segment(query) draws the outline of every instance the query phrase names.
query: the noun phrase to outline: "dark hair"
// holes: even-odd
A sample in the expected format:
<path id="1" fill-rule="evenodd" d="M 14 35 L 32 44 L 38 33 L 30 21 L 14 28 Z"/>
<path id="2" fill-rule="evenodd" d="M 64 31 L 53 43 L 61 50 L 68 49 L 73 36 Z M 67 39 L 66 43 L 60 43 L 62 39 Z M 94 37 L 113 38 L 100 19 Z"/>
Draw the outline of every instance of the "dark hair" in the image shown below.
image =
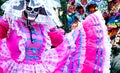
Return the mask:
<path id="1" fill-rule="evenodd" d="M 30 2 L 30 0 L 26 0 L 26 2 Z"/>
<path id="2" fill-rule="evenodd" d="M 86 6 L 86 11 L 89 12 L 91 12 L 89 10 L 90 8 L 94 8 L 96 12 L 97 11 L 96 7 L 97 8 L 96 4 L 91 4 Z"/>
<path id="3" fill-rule="evenodd" d="M 111 69 L 110 67 L 111 72 L 109 73 L 120 73 L 120 51 L 116 50 L 116 51 L 118 54 L 118 55 L 112 58 L 111 63 Z M 116 49 L 120 49 L 120 48 L 113 48 Z"/>
<path id="4" fill-rule="evenodd" d="M 83 9 L 85 9 L 81 6 L 77 6 L 76 9 L 76 10 Z"/>

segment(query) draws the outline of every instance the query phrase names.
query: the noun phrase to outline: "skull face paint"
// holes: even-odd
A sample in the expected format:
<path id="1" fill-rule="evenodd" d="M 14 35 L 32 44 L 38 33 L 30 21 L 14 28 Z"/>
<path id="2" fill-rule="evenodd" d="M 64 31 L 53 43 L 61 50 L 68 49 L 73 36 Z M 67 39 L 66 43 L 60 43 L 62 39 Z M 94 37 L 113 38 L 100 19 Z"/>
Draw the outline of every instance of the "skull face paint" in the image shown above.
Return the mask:
<path id="1" fill-rule="evenodd" d="M 39 7 L 35 8 L 29 7 L 27 6 L 25 11 L 27 15 L 28 20 L 35 20 L 39 13 Z"/>

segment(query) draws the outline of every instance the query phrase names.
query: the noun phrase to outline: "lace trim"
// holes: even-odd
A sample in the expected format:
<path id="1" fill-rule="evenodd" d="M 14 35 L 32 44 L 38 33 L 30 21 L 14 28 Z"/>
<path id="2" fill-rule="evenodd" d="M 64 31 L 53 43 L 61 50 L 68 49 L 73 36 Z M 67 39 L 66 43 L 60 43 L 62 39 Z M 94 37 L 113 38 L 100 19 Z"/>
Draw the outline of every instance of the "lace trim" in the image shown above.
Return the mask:
<path id="1" fill-rule="evenodd" d="M 16 62 L 10 58 L 10 55 L 6 49 L 5 52 L 6 50 L 8 55 L 9 54 L 7 58 L 7 60 L 3 60 L 1 64 L 0 62 L 0 65 L 4 70 L 5 73 L 17 73 L 18 72 L 23 73 L 27 73 L 25 72 L 30 73 L 30 72 L 37 73 L 52 73 L 56 68 L 58 61 L 59 61 L 57 51 L 54 49 L 50 49 L 46 51 L 43 52 L 45 53 L 42 53 L 42 58 L 41 56 L 42 63 L 34 64 L 27 64 L 20 62 Z M 2 57 L 4 57 L 6 59 L 5 53 Z"/>
<path id="2" fill-rule="evenodd" d="M 82 24 L 79 23 L 79 25 L 75 30 L 71 30 L 73 31 L 65 36 L 68 37 L 66 39 L 69 45 L 67 46 L 69 46 L 70 54 L 68 57 L 67 61 L 63 68 L 63 72 L 69 72 L 69 70 L 72 71 L 77 72 L 81 72 L 82 71 L 85 58 L 86 50 L 86 37 Z M 76 41 L 77 38 L 81 39 L 79 40 L 81 41 Z M 76 42 L 80 42 L 79 43 L 77 46 Z M 74 53 L 79 53 L 76 55 L 76 54 L 74 56 Z M 77 55 L 77 59 L 76 58 Z M 72 60 L 72 64 L 71 62 Z"/>
<path id="3" fill-rule="evenodd" d="M 27 65 L 29 64 L 18 63 L 13 60 L 7 60 L 9 61 L 4 61 L 1 66 L 4 70 L 5 73 L 18 73 L 16 72 L 23 73 L 50 73 L 49 70 L 47 70 L 45 66 L 43 64 L 29 65 L 31 64 Z"/>
<path id="4" fill-rule="evenodd" d="M 2 39 L 2 44 L 0 46 L 2 49 L 0 52 L 0 56 L 4 57 L 2 59 L 8 58 L 12 58 L 10 56 L 10 51 L 9 51 L 6 43 L 6 39 Z"/>

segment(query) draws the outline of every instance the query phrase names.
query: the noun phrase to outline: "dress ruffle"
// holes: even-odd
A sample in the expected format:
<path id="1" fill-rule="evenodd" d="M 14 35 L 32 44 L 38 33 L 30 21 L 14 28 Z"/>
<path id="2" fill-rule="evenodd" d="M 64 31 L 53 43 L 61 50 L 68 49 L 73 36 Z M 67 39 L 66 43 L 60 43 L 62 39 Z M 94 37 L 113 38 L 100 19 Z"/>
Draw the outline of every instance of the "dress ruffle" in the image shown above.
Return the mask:
<path id="1" fill-rule="evenodd" d="M 25 52 L 25 45 L 28 45 L 24 43 L 28 40 L 27 35 L 25 37 L 25 33 L 27 33 L 22 31 L 26 31 L 21 29 L 19 25 L 23 25 L 22 22 L 15 22 L 16 25 L 13 24 L 14 27 L 11 27 L 10 30 L 15 30 L 13 31 L 9 31 L 9 33 L 13 34 L 13 33 L 18 35 L 12 36 L 10 36 L 4 39 L 1 39 L 0 42 L 0 67 L 3 69 L 4 73 L 38 73 L 62 73 L 66 72 L 70 73 L 72 71 L 74 73 L 78 72 L 79 73 L 82 69 L 83 68 L 82 64 L 84 63 L 85 55 L 85 42 L 85 33 L 81 24 L 80 23 L 79 28 L 77 28 L 70 33 L 64 35 L 63 42 L 56 47 L 55 48 L 51 48 L 51 41 L 49 36 L 48 35 L 48 31 L 45 30 L 42 24 L 37 26 L 40 26 L 42 30 L 42 33 L 41 33 L 44 39 L 43 40 L 42 46 L 44 46 L 40 49 L 42 50 L 40 56 L 39 55 L 40 59 L 37 61 L 39 62 L 31 60 L 34 62 L 27 63 L 25 59 L 24 59 L 26 55 Z M 15 44 L 11 47 L 8 46 L 10 46 L 10 37 L 13 40 L 12 37 L 14 37 L 17 36 L 16 40 L 12 41 L 11 42 L 19 41 L 17 51 L 15 48 L 11 48 L 14 47 L 15 47 L 17 43 L 13 43 Z M 33 50 L 30 52 L 35 52 L 35 50 Z M 9 42 L 7 41 L 8 39 L 9 37 Z M 21 34 L 24 33 L 24 35 Z M 37 47 L 37 44 L 36 45 Z"/>
<path id="2" fill-rule="evenodd" d="M 97 72 L 106 73 L 110 73 L 110 57 L 111 47 L 110 40 L 107 33 L 107 29 L 105 25 L 105 22 L 100 11 L 96 11 L 95 13 L 91 14 L 87 17 L 86 18 L 83 22 L 83 26 L 85 30 L 86 34 L 86 58 L 84 64 L 83 68 L 84 66 L 84 68 L 82 72 L 83 73 L 92 73 Z"/>
<path id="3" fill-rule="evenodd" d="M 63 73 L 72 73 L 70 72 L 75 73 L 81 73 L 81 71 L 82 71 L 85 58 L 86 50 L 86 37 L 83 27 L 81 23 L 80 22 L 77 28 L 73 30 L 65 36 L 67 40 L 67 43 L 68 41 L 69 45 L 73 45 L 75 46 L 71 46 L 69 47 L 70 53 L 67 59 L 67 63 L 66 61 L 64 68 L 63 66 Z"/>

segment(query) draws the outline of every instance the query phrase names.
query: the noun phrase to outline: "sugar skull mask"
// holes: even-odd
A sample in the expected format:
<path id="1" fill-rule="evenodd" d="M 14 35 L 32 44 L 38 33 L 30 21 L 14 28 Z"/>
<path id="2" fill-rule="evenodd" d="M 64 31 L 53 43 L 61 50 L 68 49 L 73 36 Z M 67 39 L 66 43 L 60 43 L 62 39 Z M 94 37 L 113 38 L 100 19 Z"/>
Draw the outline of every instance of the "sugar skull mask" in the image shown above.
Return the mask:
<path id="1" fill-rule="evenodd" d="M 36 8 L 30 7 L 27 6 L 25 12 L 28 19 L 29 20 L 35 20 L 39 13 L 39 7 Z"/>
<path id="2" fill-rule="evenodd" d="M 48 26 L 52 27 L 57 26 L 55 25 L 62 26 L 61 21 L 60 23 L 59 19 L 56 14 L 53 8 L 54 6 L 54 4 L 53 5 L 51 4 L 56 2 L 57 1 L 53 0 L 52 2 L 49 0 L 9 0 L 5 2 L 1 7 L 5 12 L 4 13 L 5 16 L 8 16 L 8 20 L 9 20 L 9 16 L 12 20 L 20 19 L 18 18 L 24 17 L 22 18 L 27 18 L 27 20 L 33 20 L 38 23 L 49 24 L 47 23 L 51 24 Z"/>
<path id="3" fill-rule="evenodd" d="M 39 13 L 40 7 L 41 6 L 40 2 L 36 2 L 39 0 L 26 0 L 26 7 L 24 11 L 25 11 L 26 16 L 28 20 L 35 20 L 37 17 Z"/>

